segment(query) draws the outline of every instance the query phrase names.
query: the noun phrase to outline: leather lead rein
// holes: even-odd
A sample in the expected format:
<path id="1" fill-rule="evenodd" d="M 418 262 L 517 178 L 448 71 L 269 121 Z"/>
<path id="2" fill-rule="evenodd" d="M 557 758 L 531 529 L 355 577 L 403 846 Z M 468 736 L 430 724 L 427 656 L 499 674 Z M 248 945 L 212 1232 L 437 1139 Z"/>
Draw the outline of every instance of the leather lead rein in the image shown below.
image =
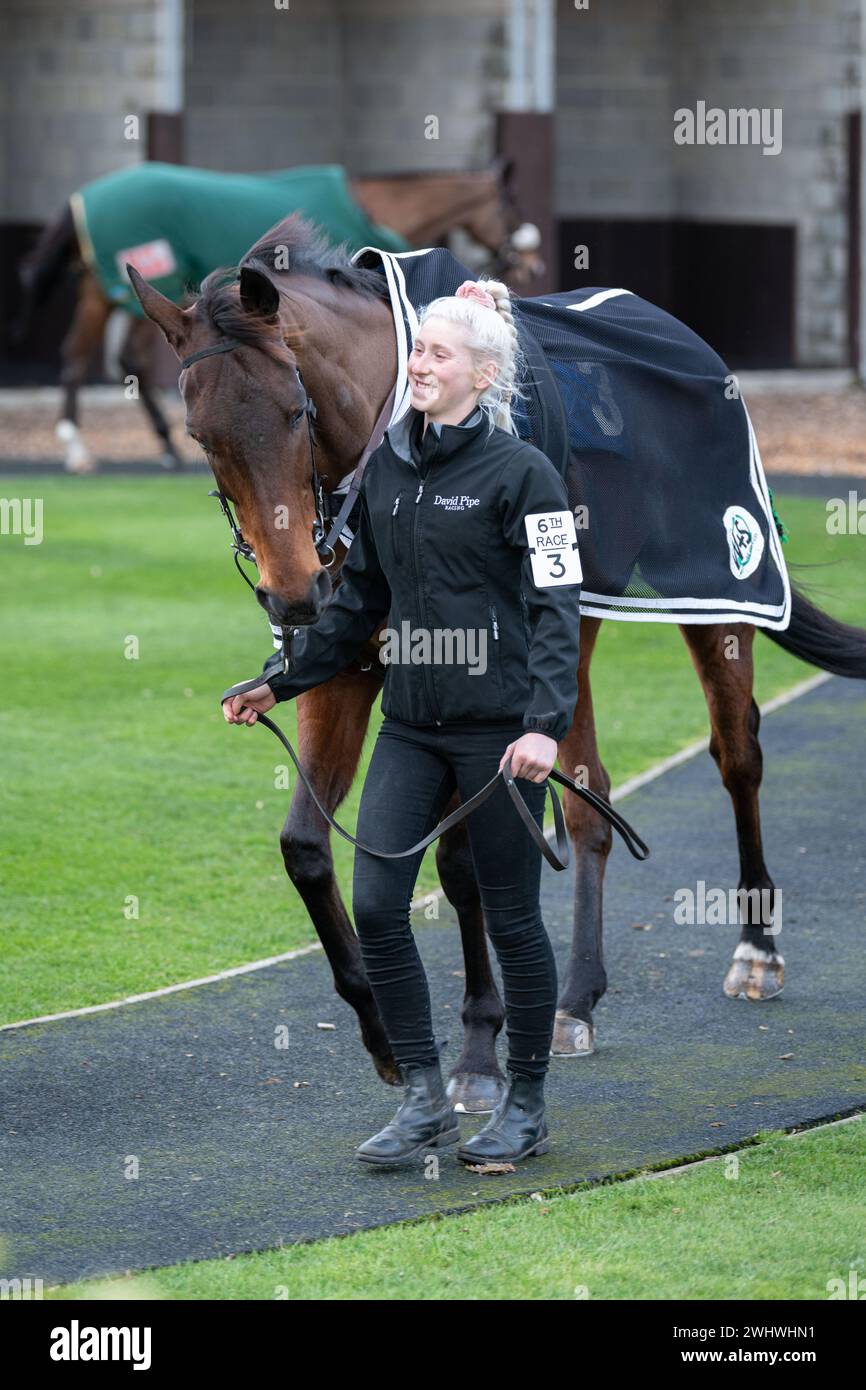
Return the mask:
<path id="1" fill-rule="evenodd" d="M 553 786 L 548 782 L 553 807 L 557 850 L 552 849 L 536 822 L 515 782 L 509 758 L 502 768 L 475 794 L 441 822 L 426 836 L 408 849 L 398 852 L 384 852 L 362 843 L 338 825 L 321 803 L 290 743 L 280 728 L 264 714 L 258 714 L 256 722 L 264 725 L 276 736 L 288 752 L 315 804 L 329 825 L 347 841 L 368 853 L 381 858 L 401 858 L 417 853 L 471 813 L 491 795 L 501 777 L 516 808 L 532 838 L 547 861 L 556 870 L 564 870 L 569 864 L 568 840 L 561 806 Z M 604 817 L 620 835 L 632 856 L 641 861 L 649 858 L 650 850 L 638 835 L 604 798 L 555 769 L 551 769 L 548 776 L 578 795 Z"/>

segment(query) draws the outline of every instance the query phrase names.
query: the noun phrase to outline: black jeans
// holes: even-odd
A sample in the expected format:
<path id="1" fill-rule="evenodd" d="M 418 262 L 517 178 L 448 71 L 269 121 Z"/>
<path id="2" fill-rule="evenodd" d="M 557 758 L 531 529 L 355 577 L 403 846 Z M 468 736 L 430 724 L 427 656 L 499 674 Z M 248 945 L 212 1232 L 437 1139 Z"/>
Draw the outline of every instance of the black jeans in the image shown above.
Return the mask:
<path id="1" fill-rule="evenodd" d="M 557 975 L 552 947 L 542 920 L 539 901 L 542 856 L 523 825 L 503 782 L 465 821 L 486 924 L 502 971 L 505 998 L 509 1069 L 530 1076 L 544 1075 L 548 1069 L 557 995 Z M 465 802 L 495 774 L 506 746 L 524 733 L 521 722 L 411 725 L 385 717 L 377 737 L 360 802 L 356 837 L 383 851 L 403 850 L 435 828 L 456 785 Z M 439 1055 L 432 1027 L 428 984 L 410 923 L 411 900 L 424 850 L 401 859 L 383 860 L 356 847 L 353 883 L 353 912 L 364 964 L 396 1062 L 431 1062 Z M 537 824 L 542 828 L 547 785 L 519 777 L 516 782 Z"/>

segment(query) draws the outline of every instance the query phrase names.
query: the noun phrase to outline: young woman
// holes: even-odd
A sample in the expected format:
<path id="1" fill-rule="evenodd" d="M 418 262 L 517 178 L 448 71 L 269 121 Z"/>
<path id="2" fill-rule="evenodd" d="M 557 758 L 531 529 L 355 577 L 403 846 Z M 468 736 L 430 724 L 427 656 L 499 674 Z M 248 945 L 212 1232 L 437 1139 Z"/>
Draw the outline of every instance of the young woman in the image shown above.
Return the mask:
<path id="1" fill-rule="evenodd" d="M 544 554 L 544 538 L 574 531 L 564 482 L 547 457 L 515 434 L 509 403 L 516 389 L 519 348 L 507 287 L 497 281 L 466 282 L 456 292 L 425 307 L 408 365 L 412 406 L 369 458 L 361 483 L 359 523 L 335 595 L 315 625 L 295 631 L 290 670 L 222 703 L 227 722 L 247 725 L 272 707 L 332 678 L 355 658 L 386 616 L 399 649 L 388 661 L 382 696 L 383 716 L 360 801 L 357 837 L 385 852 L 404 850 L 435 827 L 456 785 L 464 802 L 488 782 L 509 756 L 521 793 L 541 829 L 547 778 L 572 719 L 577 697 L 580 573 L 575 546 Z M 456 1151 L 465 1162 L 519 1161 L 549 1148 L 543 1096 L 557 999 L 556 963 L 539 908 L 541 855 L 502 785 L 465 821 L 485 919 L 502 970 L 507 1020 L 509 1085 L 485 1127 Z M 393 1119 L 355 1151 L 362 1162 L 408 1163 L 425 1150 L 459 1141 L 457 1117 L 444 1091 L 425 975 L 410 924 L 410 905 L 423 853 L 389 861 L 355 849 L 352 908 L 365 968 L 407 1091 Z M 454 660 L 455 635 L 464 642 Z"/>

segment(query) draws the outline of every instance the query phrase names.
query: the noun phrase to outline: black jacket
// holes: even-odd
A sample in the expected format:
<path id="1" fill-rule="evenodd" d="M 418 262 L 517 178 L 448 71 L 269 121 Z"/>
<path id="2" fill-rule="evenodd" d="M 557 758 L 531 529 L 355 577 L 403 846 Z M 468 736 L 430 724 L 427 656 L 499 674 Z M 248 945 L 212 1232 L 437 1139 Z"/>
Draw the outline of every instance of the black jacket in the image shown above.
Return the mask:
<path id="1" fill-rule="evenodd" d="M 429 426 L 421 437 L 424 415 L 411 407 L 367 461 L 359 493 L 358 524 L 334 595 L 315 625 L 294 629 L 289 671 L 266 676 L 278 701 L 288 700 L 336 675 L 354 660 L 384 618 L 401 640 L 386 669 L 381 705 L 384 715 L 413 724 L 520 720 L 526 730 L 541 731 L 561 741 L 570 726 L 577 699 L 580 583 L 538 587 L 534 581 L 524 520 L 526 514 L 569 509 L 565 483 L 548 458 L 532 445 L 497 427 L 489 433 L 486 415 L 477 408 L 459 425 Z M 443 634 L 418 661 L 410 661 L 413 628 Z M 449 647 L 452 634 L 465 634 L 465 646 Z"/>

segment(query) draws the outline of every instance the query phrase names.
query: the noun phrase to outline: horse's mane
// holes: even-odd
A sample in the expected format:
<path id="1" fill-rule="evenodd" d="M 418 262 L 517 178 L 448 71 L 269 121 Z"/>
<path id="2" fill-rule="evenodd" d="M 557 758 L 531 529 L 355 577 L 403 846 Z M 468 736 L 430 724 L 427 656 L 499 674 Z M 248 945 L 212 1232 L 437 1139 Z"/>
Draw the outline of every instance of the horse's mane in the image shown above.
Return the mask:
<path id="1" fill-rule="evenodd" d="M 287 361 L 286 344 L 279 323 L 251 313 L 241 304 L 237 280 L 243 268 L 260 270 L 281 290 L 280 278 L 293 274 L 310 276 L 375 299 L 388 300 L 387 282 L 379 272 L 352 264 L 348 246 L 344 243 L 335 248 L 317 228 L 295 213 L 276 224 L 251 247 L 237 267 L 221 267 L 209 273 L 202 282 L 196 308 L 198 315 L 220 332 L 261 349 L 280 361 Z"/>

